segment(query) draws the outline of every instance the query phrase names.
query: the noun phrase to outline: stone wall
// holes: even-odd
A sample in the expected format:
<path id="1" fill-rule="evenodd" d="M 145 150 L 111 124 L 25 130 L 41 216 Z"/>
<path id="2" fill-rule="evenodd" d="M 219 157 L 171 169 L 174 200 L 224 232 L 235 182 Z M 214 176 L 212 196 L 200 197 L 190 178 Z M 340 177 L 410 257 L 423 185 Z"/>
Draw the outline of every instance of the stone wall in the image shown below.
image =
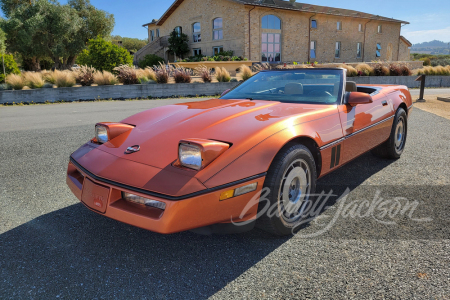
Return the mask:
<path id="1" fill-rule="evenodd" d="M 231 82 L 227 83 L 201 83 L 179 84 L 158 84 L 126 85 L 104 86 L 80 87 L 54 88 L 46 88 L 31 90 L 9 91 L 0 91 L 0 104 L 26 102 L 43 103 L 47 101 L 52 102 L 64 100 L 65 101 L 91 100 L 98 99 L 127 99 L 155 97 L 169 97 L 204 96 L 217 95 L 236 86 L 239 82 Z"/>
<path id="2" fill-rule="evenodd" d="M 98 99 L 125 99 L 157 97 L 182 97 L 202 95 L 209 96 L 220 94 L 228 89 L 234 88 L 239 82 L 231 82 L 227 83 L 201 83 L 179 84 L 154 84 L 132 85 L 99 86 L 85 87 L 55 88 L 13 91 L 0 91 L 0 104 L 26 102 L 43 103 L 47 101 L 52 102 L 64 100 L 65 101 L 91 100 Z M 420 83 L 415 81 L 416 76 L 396 77 L 388 76 L 386 77 L 355 77 L 347 78 L 348 81 L 353 81 L 359 84 L 386 84 L 405 85 L 410 88 L 415 88 L 419 87 Z M 450 76 L 426 76 L 426 87 L 450 87 Z"/>
<path id="3" fill-rule="evenodd" d="M 410 60 L 410 50 L 409 45 L 407 45 L 401 38 L 400 40 L 400 49 L 399 54 L 400 52 L 399 59 L 401 61 L 405 61 Z M 423 66 L 424 65 L 420 66 L 423 67 Z"/>

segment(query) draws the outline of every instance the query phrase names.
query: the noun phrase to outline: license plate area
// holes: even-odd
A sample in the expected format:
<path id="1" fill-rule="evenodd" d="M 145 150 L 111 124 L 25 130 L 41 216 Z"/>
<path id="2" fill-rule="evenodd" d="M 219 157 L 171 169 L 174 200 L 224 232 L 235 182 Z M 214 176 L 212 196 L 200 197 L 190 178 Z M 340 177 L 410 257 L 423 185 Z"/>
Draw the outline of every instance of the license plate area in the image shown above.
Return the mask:
<path id="1" fill-rule="evenodd" d="M 85 178 L 83 186 L 81 201 L 86 205 L 91 208 L 102 213 L 106 213 L 106 207 L 108 202 L 110 191 L 108 187 L 97 184 L 87 178 Z"/>

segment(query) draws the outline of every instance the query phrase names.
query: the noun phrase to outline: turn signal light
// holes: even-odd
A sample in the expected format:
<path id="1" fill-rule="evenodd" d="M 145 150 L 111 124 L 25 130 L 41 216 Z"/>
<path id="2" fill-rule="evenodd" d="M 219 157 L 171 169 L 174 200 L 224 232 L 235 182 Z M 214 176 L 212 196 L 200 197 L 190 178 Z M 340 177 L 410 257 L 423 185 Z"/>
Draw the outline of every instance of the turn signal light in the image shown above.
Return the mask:
<path id="1" fill-rule="evenodd" d="M 226 200 L 234 197 L 248 193 L 256 190 L 257 186 L 257 182 L 250 184 L 237 188 L 233 190 L 229 190 L 221 193 L 220 197 L 220 201 Z"/>

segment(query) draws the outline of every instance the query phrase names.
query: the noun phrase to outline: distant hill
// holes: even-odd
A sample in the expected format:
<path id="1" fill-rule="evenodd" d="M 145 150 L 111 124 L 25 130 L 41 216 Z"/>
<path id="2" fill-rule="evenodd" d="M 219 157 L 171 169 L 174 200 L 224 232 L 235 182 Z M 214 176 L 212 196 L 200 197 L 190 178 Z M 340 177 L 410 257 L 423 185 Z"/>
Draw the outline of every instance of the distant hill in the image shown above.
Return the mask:
<path id="1" fill-rule="evenodd" d="M 448 42 L 445 42 L 437 40 L 432 40 L 434 41 L 419 43 L 420 44 L 415 44 L 411 47 L 414 48 L 426 48 L 437 47 L 441 48 L 441 47 L 445 48 L 448 47 Z"/>
<path id="2" fill-rule="evenodd" d="M 433 41 L 414 44 L 411 48 L 411 53 L 442 54 L 450 54 L 449 46 L 448 42 L 445 42 L 437 40 L 433 40 Z"/>

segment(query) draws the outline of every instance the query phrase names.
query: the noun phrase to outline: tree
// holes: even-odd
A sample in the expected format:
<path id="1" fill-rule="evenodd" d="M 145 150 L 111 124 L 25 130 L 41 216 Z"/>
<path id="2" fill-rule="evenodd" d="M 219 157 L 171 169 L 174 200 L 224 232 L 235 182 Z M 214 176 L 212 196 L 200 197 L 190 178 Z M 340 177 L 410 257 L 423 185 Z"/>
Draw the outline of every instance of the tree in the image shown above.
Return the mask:
<path id="1" fill-rule="evenodd" d="M 30 1 L 8 0 L 0 0 L 2 9 L 9 18 L 5 21 L 1 25 L 7 36 L 9 51 L 20 53 L 24 59 L 31 62 L 31 70 L 40 70 L 40 60 L 47 56 L 53 60 L 55 68 L 71 68 L 78 54 L 85 48 L 88 41 L 98 36 L 109 36 L 114 26 L 114 16 L 98 9 L 90 4 L 89 0 L 72 0 L 66 5 L 61 5 L 55 0 L 36 0 Z"/>
<path id="2" fill-rule="evenodd" d="M 143 59 L 138 62 L 139 67 L 145 69 L 143 68 L 157 66 L 161 63 L 164 63 L 164 59 L 154 54 L 147 54 L 149 55 L 145 55 Z"/>
<path id="3" fill-rule="evenodd" d="M 85 65 L 94 67 L 95 69 L 103 71 L 104 70 L 112 72 L 114 68 L 120 65 L 132 65 L 133 60 L 133 56 L 125 49 L 111 43 L 107 41 L 102 38 L 98 37 L 98 38 L 90 40 L 88 44 L 88 49 L 83 50 L 81 54 L 78 56 L 77 63 L 81 65 Z"/>
<path id="4" fill-rule="evenodd" d="M 3 72 L 3 61 L 4 59 L 4 63 L 5 71 L 6 75 L 11 74 L 20 74 L 20 72 L 15 61 L 12 54 L 0 54 L 0 82 L 2 82 L 5 80 L 5 76 Z M 2 58 L 3 55 L 3 60 Z"/>
<path id="5" fill-rule="evenodd" d="M 122 41 L 122 47 L 123 47 L 129 51 L 136 52 L 147 44 L 147 40 L 143 40 L 136 38 L 120 37 L 122 36 L 116 35 L 115 36 L 111 36 L 111 39 L 113 42 Z"/>
<path id="6" fill-rule="evenodd" d="M 188 46 L 189 39 L 187 35 L 182 33 L 180 34 L 173 30 L 170 35 L 169 40 L 168 38 L 169 43 L 169 47 L 168 48 L 170 52 L 170 53 L 174 54 L 178 57 L 182 57 L 186 54 L 190 52 L 189 45 Z"/>

